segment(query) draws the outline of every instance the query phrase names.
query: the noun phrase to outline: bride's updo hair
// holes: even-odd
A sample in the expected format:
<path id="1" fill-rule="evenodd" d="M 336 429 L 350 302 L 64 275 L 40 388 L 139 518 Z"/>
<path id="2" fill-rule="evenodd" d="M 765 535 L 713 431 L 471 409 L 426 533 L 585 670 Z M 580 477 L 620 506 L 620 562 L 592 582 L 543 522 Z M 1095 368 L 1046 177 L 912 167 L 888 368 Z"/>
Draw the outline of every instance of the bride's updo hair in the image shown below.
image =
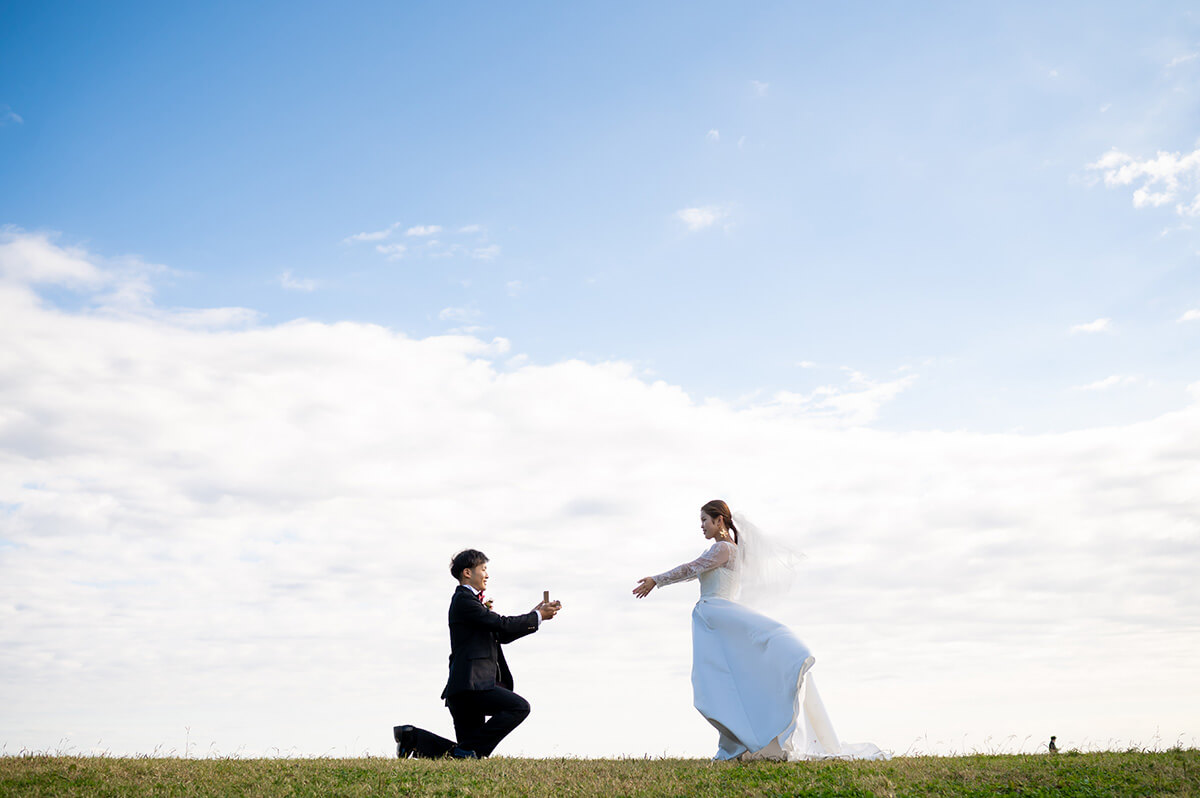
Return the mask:
<path id="1" fill-rule="evenodd" d="M 714 519 L 719 518 L 723 519 L 725 527 L 732 533 L 734 543 L 738 543 L 738 531 L 732 519 L 730 508 L 724 500 L 711 500 L 701 507 L 701 512 Z"/>

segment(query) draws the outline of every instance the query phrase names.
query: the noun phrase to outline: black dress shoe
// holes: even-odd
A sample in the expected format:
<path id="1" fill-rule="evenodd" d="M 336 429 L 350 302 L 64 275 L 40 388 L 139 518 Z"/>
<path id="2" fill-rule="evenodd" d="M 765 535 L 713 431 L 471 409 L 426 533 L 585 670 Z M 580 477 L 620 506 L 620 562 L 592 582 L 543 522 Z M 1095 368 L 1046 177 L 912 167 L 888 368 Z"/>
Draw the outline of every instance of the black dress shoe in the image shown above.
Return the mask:
<path id="1" fill-rule="evenodd" d="M 410 725 L 394 726 L 394 738 L 397 743 L 397 757 L 401 759 L 407 758 L 413 753 L 414 741 L 413 727 Z"/>
<path id="2" fill-rule="evenodd" d="M 478 759 L 477 755 L 474 751 L 462 749 L 456 745 L 449 753 L 449 756 L 456 759 Z"/>

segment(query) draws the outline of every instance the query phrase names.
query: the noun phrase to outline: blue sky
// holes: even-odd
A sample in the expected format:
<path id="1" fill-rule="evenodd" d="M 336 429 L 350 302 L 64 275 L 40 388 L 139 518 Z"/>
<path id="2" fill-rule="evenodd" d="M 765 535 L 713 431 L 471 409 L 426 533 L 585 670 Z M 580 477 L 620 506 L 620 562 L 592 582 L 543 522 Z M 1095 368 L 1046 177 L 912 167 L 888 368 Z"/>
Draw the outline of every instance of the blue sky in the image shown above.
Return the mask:
<path id="1" fill-rule="evenodd" d="M 763 3 L 632 6 L 364 4 L 342 9 L 314 6 L 16 5 L 5 10 L 0 100 L 23 121 L 2 127 L 0 220 L 25 230 L 52 230 L 107 255 L 134 255 L 177 272 L 156 282 L 159 301 L 174 306 L 248 305 L 275 322 L 295 318 L 372 321 L 419 337 L 467 325 L 506 339 L 535 361 L 620 359 L 703 397 L 735 398 L 839 383 L 845 366 L 883 383 L 904 370 L 918 377 L 879 417 L 889 427 L 1055 430 L 1132 419 L 1184 403 L 1200 326 L 1174 323 L 1200 301 L 1195 236 L 1169 208 L 1133 209 L 1127 189 L 1105 189 L 1088 167 L 1114 146 L 1139 158 L 1192 149 L 1195 137 L 1198 22 L 1186 4 L 1033 6 L 819 6 Z M 407 246 L 398 260 L 347 237 L 397 225 L 387 243 Z M 720 220 L 694 232 L 676 214 L 687 208 L 711 208 Z M 1071 390 L 1116 375 L 1141 380 L 1106 392 Z M 1067 331 L 1100 318 L 1112 318 L 1111 334 L 1080 337 Z M 438 236 L 403 236 L 410 228 L 437 225 Z"/>
<path id="2" fill-rule="evenodd" d="M 501 611 L 524 612 L 549 587 L 567 603 L 561 617 L 508 656 L 536 713 L 506 753 L 711 756 L 715 735 L 690 708 L 688 621 L 694 584 L 631 602 L 632 584 L 699 554 L 696 509 L 718 495 L 808 553 L 800 596 L 776 610 L 816 651 L 823 696 L 842 735 L 902 752 L 1034 747 L 1053 732 L 1067 748 L 1195 740 L 1200 478 L 1200 19 L 1188 3 L 1030 4 L 62 4 L 0 3 L 0 673 L 0 750 L 182 751 L 186 727 L 208 752 L 387 753 L 387 728 L 402 719 L 449 731 L 440 702 L 448 555 L 468 544 L 486 550 Z M 581 706 L 577 683 L 613 686 L 602 705 Z M 1121 681 L 1101 666 L 1120 651 Z"/>

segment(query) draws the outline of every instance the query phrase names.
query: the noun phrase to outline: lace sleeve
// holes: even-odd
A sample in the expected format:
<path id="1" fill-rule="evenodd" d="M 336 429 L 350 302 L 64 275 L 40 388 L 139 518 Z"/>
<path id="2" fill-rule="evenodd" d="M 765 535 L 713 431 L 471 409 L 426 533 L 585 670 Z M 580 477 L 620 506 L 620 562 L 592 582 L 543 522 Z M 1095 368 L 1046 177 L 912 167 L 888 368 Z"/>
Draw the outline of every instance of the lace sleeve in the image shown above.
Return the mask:
<path id="1" fill-rule="evenodd" d="M 723 565 L 729 561 L 731 544 L 724 541 L 718 541 L 697 559 L 679 566 L 661 574 L 652 577 L 658 587 L 694 579 L 704 572 Z"/>

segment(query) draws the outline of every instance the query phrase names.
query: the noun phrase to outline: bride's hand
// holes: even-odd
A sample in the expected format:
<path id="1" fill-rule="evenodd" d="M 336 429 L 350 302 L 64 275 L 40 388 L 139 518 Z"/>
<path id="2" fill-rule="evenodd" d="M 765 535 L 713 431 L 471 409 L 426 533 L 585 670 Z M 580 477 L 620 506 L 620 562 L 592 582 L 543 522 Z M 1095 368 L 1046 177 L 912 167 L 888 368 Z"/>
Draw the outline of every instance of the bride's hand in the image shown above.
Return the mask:
<path id="1" fill-rule="evenodd" d="M 633 589 L 632 593 L 638 598 L 644 598 L 651 592 L 656 585 L 655 580 L 651 577 L 645 577 L 640 579 L 638 585 Z"/>

